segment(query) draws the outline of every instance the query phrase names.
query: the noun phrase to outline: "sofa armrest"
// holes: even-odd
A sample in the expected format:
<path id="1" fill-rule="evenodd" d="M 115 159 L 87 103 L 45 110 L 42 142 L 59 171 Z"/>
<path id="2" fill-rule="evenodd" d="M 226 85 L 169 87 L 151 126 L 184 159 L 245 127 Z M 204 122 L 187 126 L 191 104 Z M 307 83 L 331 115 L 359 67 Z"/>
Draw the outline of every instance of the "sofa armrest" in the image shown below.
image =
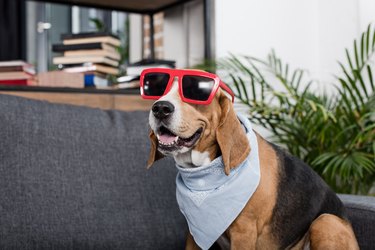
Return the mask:
<path id="1" fill-rule="evenodd" d="M 351 222 L 361 249 L 375 249 L 375 197 L 354 195 L 338 195 L 343 202 L 346 208 L 347 213 L 349 218 Z"/>

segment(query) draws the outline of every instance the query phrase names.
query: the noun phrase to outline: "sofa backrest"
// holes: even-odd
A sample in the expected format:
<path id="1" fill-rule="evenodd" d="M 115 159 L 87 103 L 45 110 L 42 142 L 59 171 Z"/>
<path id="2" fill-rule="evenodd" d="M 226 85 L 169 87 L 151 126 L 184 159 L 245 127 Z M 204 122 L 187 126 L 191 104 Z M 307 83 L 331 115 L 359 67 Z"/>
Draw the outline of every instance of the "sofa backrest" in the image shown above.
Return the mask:
<path id="1" fill-rule="evenodd" d="M 0 249 L 183 249 L 187 228 L 184 220 L 177 206 L 175 196 L 175 181 L 176 171 L 172 159 L 164 159 L 155 164 L 150 170 L 145 170 L 149 151 L 147 112 L 132 112 L 110 111 L 67 105 L 54 104 L 5 95 L 0 95 Z"/>
<path id="2" fill-rule="evenodd" d="M 0 249 L 183 249 L 187 230 L 186 223 L 177 206 L 175 196 L 175 182 L 176 170 L 172 159 L 165 158 L 157 162 L 150 170 L 145 170 L 150 146 L 148 139 L 148 112 L 132 112 L 110 111 L 67 105 L 54 104 L 5 95 L 0 95 Z M 359 242 L 362 249 L 375 249 L 375 198 L 355 196 L 341 195 Z"/>

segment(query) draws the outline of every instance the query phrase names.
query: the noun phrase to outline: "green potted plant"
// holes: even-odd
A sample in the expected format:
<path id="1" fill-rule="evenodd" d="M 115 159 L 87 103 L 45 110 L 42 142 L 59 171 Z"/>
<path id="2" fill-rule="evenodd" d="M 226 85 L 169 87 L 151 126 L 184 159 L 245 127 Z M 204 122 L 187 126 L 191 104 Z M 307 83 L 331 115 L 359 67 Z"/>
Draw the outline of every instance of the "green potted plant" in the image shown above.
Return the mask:
<path id="1" fill-rule="evenodd" d="M 375 172 L 375 121 L 374 66 L 371 61 L 375 56 L 375 31 L 370 24 L 359 40 L 355 40 L 351 51 L 346 48 L 346 63 L 339 63 L 342 71 L 336 76 L 335 89 L 333 95 L 320 90 L 316 81 L 309 79 L 304 69 L 293 69 L 285 63 L 272 51 L 265 60 L 247 56 L 231 56 L 218 62 L 216 66 L 220 73 L 234 88 L 237 100 L 248 108 L 249 117 L 252 122 L 268 129 L 271 133 L 271 140 L 284 146 L 288 151 L 302 159 L 318 172 L 335 191 L 343 193 L 364 194 L 374 194 Z"/>

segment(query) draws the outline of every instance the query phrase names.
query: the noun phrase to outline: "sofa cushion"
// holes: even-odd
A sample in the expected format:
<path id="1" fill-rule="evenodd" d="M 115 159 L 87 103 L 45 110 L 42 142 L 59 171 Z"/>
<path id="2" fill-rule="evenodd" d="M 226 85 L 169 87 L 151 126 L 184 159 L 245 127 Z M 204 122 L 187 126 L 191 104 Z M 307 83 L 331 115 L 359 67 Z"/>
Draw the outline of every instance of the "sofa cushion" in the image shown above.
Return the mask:
<path id="1" fill-rule="evenodd" d="M 54 104 L 5 95 L 0 95 L 0 249 L 179 249 L 183 248 L 187 228 L 184 219 L 178 209 L 175 198 L 175 168 L 171 159 L 162 159 L 151 170 L 145 170 L 149 150 L 147 112 L 131 112 L 109 111 L 68 105 Z"/>

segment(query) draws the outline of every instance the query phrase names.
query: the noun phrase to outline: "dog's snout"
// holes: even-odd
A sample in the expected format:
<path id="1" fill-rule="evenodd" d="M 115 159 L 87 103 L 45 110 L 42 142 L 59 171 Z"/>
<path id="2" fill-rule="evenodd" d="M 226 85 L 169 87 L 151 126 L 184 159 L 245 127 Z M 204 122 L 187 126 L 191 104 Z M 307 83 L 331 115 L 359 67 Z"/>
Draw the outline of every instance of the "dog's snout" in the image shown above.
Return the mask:
<path id="1" fill-rule="evenodd" d="M 154 116 L 159 119 L 167 118 L 169 116 L 174 112 L 175 108 L 173 104 L 167 101 L 157 101 L 152 107 L 152 111 Z"/>

